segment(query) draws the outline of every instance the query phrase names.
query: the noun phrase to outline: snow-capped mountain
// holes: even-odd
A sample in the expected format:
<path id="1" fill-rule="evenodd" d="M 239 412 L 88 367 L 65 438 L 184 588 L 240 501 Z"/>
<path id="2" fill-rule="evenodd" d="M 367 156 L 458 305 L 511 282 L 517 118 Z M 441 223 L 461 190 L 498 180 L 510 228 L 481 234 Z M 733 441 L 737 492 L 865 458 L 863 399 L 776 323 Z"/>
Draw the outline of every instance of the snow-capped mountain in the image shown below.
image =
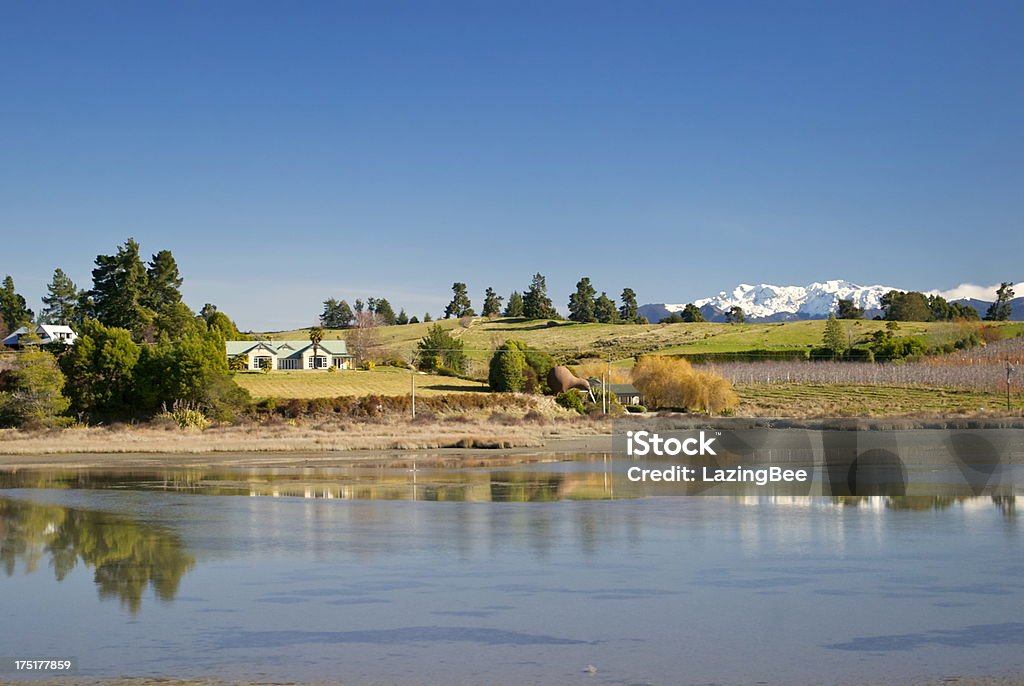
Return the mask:
<path id="1" fill-rule="evenodd" d="M 835 312 L 839 299 L 850 299 L 868 315 L 877 314 L 881 307 L 880 300 L 883 295 L 891 290 L 905 290 L 883 285 L 862 286 L 842 280 L 816 282 L 803 286 L 777 286 L 769 284 L 741 284 L 730 292 L 723 291 L 715 296 L 694 301 L 708 321 L 721 321 L 729 307 L 740 306 L 748 321 L 779 321 L 826 318 L 830 312 Z M 682 311 L 686 304 L 654 304 L 641 306 L 640 311 L 649 321 L 656 322 L 674 312 Z"/>

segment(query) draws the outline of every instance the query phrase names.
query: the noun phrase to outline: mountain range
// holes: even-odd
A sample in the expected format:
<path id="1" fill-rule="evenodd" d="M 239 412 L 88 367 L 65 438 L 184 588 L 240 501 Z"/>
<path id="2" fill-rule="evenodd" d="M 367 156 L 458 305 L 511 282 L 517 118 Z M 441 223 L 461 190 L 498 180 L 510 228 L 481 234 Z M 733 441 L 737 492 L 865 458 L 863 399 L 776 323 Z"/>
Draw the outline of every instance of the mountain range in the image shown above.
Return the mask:
<path id="1" fill-rule="evenodd" d="M 830 312 L 835 312 L 840 299 L 849 299 L 865 311 L 865 319 L 881 314 L 881 297 L 890 290 L 905 291 L 906 289 L 882 285 L 862 286 L 845 280 L 830 280 L 801 286 L 778 286 L 770 284 L 740 284 L 730 292 L 723 291 L 714 296 L 693 301 L 707 321 L 725 321 L 725 313 L 733 306 L 741 307 L 748 322 L 777 322 L 827 318 Z M 640 307 L 639 312 L 653 323 L 684 309 L 687 304 L 651 303 Z M 955 297 L 949 301 L 967 304 L 984 316 L 991 302 L 975 298 L 957 298 L 955 290 L 947 292 L 932 290 L 925 293 Z M 1017 297 L 1011 301 L 1012 320 L 1024 320 L 1024 297 Z M 1024 283 L 1015 288 L 1016 293 L 1024 293 Z"/>

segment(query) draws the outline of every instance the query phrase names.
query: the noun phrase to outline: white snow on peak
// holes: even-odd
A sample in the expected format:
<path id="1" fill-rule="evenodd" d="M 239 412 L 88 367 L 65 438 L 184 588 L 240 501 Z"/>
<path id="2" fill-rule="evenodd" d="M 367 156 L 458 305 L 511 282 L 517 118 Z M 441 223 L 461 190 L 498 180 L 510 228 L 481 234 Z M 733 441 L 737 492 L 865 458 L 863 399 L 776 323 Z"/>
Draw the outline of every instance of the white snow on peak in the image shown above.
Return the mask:
<path id="1" fill-rule="evenodd" d="M 693 301 L 697 307 L 709 305 L 724 312 L 733 306 L 740 306 L 748 318 L 761 318 L 784 313 L 809 317 L 826 317 L 835 310 L 840 299 L 849 299 L 865 310 L 880 309 L 880 298 L 891 290 L 902 291 L 902 289 L 881 285 L 862 286 L 845 280 L 830 280 L 822 282 L 816 282 L 803 286 L 778 286 L 770 284 L 740 284 L 731 292 L 722 291 L 716 296 Z M 686 304 L 665 304 L 665 308 L 670 312 L 681 311 Z"/>

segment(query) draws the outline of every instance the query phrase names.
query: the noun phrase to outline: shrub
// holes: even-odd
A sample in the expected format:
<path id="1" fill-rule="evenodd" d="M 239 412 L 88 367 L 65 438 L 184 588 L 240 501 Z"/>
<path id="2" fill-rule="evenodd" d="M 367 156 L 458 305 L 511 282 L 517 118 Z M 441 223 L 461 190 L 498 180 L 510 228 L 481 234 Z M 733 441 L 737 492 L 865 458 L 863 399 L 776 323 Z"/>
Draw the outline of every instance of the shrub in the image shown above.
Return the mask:
<path id="1" fill-rule="evenodd" d="M 643 356 L 633 370 L 634 384 L 652 406 L 662 408 L 682 408 L 716 413 L 737 405 L 739 401 L 729 381 L 715 372 L 698 372 L 684 359 L 661 356 Z"/>
<path id="2" fill-rule="evenodd" d="M 196 403 L 178 400 L 172 404 L 170 411 L 165 405 L 161 413 L 157 415 L 156 420 L 172 422 L 182 429 L 193 429 L 204 430 L 209 426 L 210 422 Z"/>
<path id="3" fill-rule="evenodd" d="M 462 374 L 465 370 L 467 361 L 464 350 L 464 343 L 450 334 L 439 324 L 435 324 L 428 329 L 427 333 L 417 344 L 417 365 L 421 371 L 432 371 L 443 366 Z"/>
<path id="4" fill-rule="evenodd" d="M 624 408 L 628 413 L 643 413 L 647 412 L 647 408 L 642 405 L 631 405 L 625 405 Z"/>
<path id="5" fill-rule="evenodd" d="M 60 416 L 69 408 L 69 400 L 62 394 L 65 384 L 65 378 L 52 354 L 38 349 L 30 349 L 20 354 L 14 364 L 14 369 L 0 372 L 0 424 L 11 424 L 28 428 L 60 426 L 70 423 L 70 418 Z"/>
<path id="6" fill-rule="evenodd" d="M 576 390 L 569 390 L 558 394 L 555 398 L 557 404 L 567 409 L 575 411 L 580 414 L 586 414 L 584 403 L 580 395 Z"/>
<path id="7" fill-rule="evenodd" d="M 523 351 L 526 345 L 518 341 L 510 340 L 499 346 L 493 355 L 489 365 L 488 384 L 493 391 L 500 392 L 516 392 L 522 390 L 524 386 L 524 369 L 526 365 L 526 358 Z"/>

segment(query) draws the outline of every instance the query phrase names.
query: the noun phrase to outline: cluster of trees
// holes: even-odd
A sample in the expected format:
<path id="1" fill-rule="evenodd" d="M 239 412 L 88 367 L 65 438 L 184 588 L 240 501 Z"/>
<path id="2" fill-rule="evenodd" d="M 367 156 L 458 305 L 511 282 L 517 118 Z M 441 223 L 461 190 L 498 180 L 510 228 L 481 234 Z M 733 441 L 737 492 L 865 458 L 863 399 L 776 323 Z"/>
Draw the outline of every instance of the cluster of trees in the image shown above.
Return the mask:
<path id="1" fill-rule="evenodd" d="M 929 296 L 919 292 L 901 292 L 893 290 L 883 295 L 881 301 L 884 319 L 891 321 L 934 321 L 979 320 L 978 313 L 969 305 L 962 303 L 951 303 L 945 300 L 942 296 L 934 295 Z"/>
<path id="2" fill-rule="evenodd" d="M 582 277 L 576 286 L 576 290 L 570 297 L 568 305 L 570 321 L 584 323 L 596 322 L 605 323 L 629 323 L 646 324 L 647 320 L 638 314 L 638 306 L 635 292 L 629 288 L 625 288 L 620 297 L 622 301 L 621 307 L 603 291 L 599 296 L 588 277 Z"/>
<path id="3" fill-rule="evenodd" d="M 629 323 L 647 323 L 639 314 L 635 292 L 627 287 L 621 294 L 621 307 L 603 291 L 599 296 L 588 277 L 583 277 L 577 284 L 577 290 L 569 298 L 569 319 L 576 322 Z M 498 294 L 491 286 L 485 290 L 481 315 L 487 317 L 503 316 L 530 319 L 561 319 L 547 291 L 546 278 L 537 272 L 532 278 L 529 286 L 524 292 L 514 291 L 506 299 Z M 466 284 L 462 282 L 455 282 L 452 286 L 453 297 L 444 310 L 444 318 L 476 317 Z"/>
<path id="4" fill-rule="evenodd" d="M 914 336 L 898 336 L 899 324 L 895 321 L 888 322 L 885 329 L 876 331 L 855 344 L 842 321 L 833 313 L 826 322 L 821 347 L 812 350 L 810 356 L 812 360 L 838 360 L 865 362 L 882 361 L 895 361 L 919 358 L 926 355 L 934 355 L 950 353 L 959 350 L 967 350 L 984 345 L 982 334 L 976 327 L 967 328 L 954 340 L 935 345 L 929 345 L 924 339 Z"/>
<path id="5" fill-rule="evenodd" d="M 485 292 L 481 315 L 487 317 L 505 316 L 510 317 L 523 317 L 529 319 L 555 319 L 560 318 L 547 292 L 546 278 L 538 272 L 533 277 L 529 288 L 523 293 L 514 290 L 506 301 L 492 287 L 488 287 Z M 446 307 L 444 313 L 445 318 L 458 318 L 476 316 L 465 283 L 457 282 L 452 284 L 453 298 Z M 502 302 L 506 303 L 503 311 Z"/>
<path id="6" fill-rule="evenodd" d="M 701 311 L 695 304 L 691 303 L 686 305 L 681 312 L 673 312 L 668 316 L 663 318 L 658 322 L 663 324 L 705 322 L 706 320 Z M 744 309 L 737 305 L 732 305 L 724 314 L 726 323 L 737 323 L 741 324 L 746 321 Z"/>
<path id="7" fill-rule="evenodd" d="M 324 308 L 319 318 L 321 326 L 331 329 L 364 328 L 367 326 L 366 317 L 374 318 L 373 324 L 386 326 L 418 323 L 419 319 L 415 316 L 410 318 L 403 307 L 396 315 L 390 302 L 385 298 L 379 298 L 368 297 L 365 302 L 361 299 L 355 299 L 353 308 L 345 299 L 339 300 L 331 298 L 323 302 Z M 430 315 L 426 314 L 424 321 L 430 321 Z"/>
<path id="8" fill-rule="evenodd" d="M 695 304 L 691 303 L 686 305 L 681 312 L 673 312 L 668 316 L 661 319 L 659 323 L 683 323 L 704 322 L 706 321 L 700 309 Z M 742 309 L 737 307 L 738 310 L 742 313 Z"/>
<path id="9" fill-rule="evenodd" d="M 13 425 L 60 424 L 72 415 L 88 421 L 108 421 L 147 417 L 178 401 L 190 403 L 216 419 L 230 419 L 249 405 L 249 394 L 234 383 L 228 371 L 224 341 L 244 338 L 230 318 L 207 303 L 198 315 L 182 302 L 180 290 L 182 279 L 172 253 L 166 250 L 156 253 L 148 263 L 142 262 L 138 243 L 131 238 L 112 255 L 98 255 L 95 261 L 92 289 L 82 291 L 58 268 L 48 287 L 40 319 L 50 323 L 73 325 L 79 335 L 74 345 L 28 350 L 17 357 L 14 369 L 0 378 L 0 421 Z"/>
<path id="10" fill-rule="evenodd" d="M 926 295 L 920 292 L 901 292 L 893 290 L 882 296 L 881 301 L 884 319 L 892 321 L 932 321 L 979 320 L 978 311 L 966 303 L 950 302 L 938 295 Z M 997 290 L 995 300 L 987 309 L 984 319 L 988 321 L 1004 321 L 1009 319 L 1012 313 L 1011 301 L 1016 297 L 1011 282 L 1003 282 Z M 838 318 L 854 319 L 863 317 L 864 311 L 860 308 L 854 307 L 851 300 L 839 300 Z"/>

